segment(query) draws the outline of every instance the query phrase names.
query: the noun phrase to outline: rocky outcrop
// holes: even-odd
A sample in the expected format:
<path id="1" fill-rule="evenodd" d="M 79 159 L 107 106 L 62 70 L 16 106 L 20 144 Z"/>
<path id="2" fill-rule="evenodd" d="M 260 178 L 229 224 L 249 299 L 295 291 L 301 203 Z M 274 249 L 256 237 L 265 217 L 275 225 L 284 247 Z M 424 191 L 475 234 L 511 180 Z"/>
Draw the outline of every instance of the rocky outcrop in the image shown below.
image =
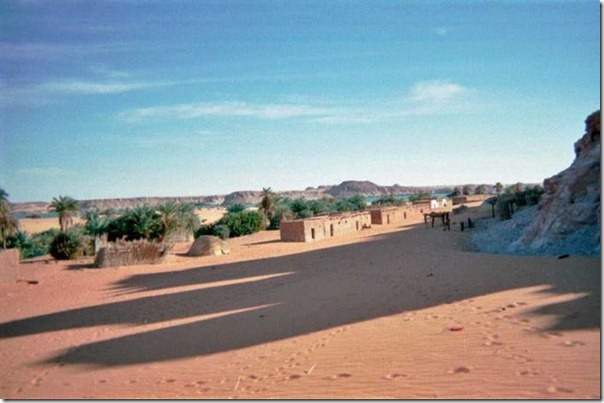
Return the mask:
<path id="1" fill-rule="evenodd" d="M 194 241 L 186 255 L 195 257 L 202 256 L 214 256 L 225 255 L 229 254 L 229 250 L 228 245 L 226 242 L 215 236 L 200 236 Z"/>
<path id="2" fill-rule="evenodd" d="M 258 191 L 238 191 L 229 194 L 225 196 L 223 203 L 224 205 L 241 204 L 252 204 L 259 203 L 262 196 L 262 192 Z"/>
<path id="3" fill-rule="evenodd" d="M 555 255 L 555 250 L 563 245 L 576 244 L 576 253 L 592 255 L 600 255 L 600 202 L 601 182 L 600 153 L 601 149 L 600 132 L 600 110 L 589 115 L 586 121 L 586 132 L 575 144 L 576 157 L 570 167 L 554 176 L 544 180 L 543 186 L 544 190 L 536 216 L 527 227 L 523 235 L 512 247 L 541 251 L 551 250 Z"/>
<path id="4" fill-rule="evenodd" d="M 403 186 L 396 184 L 392 186 L 381 186 L 369 181 L 345 181 L 338 185 L 333 186 L 326 190 L 326 193 L 334 197 L 345 198 L 356 195 L 371 196 L 384 196 L 390 194 L 409 194 L 441 192 L 448 193 L 452 191 L 452 187 L 417 187 Z"/>

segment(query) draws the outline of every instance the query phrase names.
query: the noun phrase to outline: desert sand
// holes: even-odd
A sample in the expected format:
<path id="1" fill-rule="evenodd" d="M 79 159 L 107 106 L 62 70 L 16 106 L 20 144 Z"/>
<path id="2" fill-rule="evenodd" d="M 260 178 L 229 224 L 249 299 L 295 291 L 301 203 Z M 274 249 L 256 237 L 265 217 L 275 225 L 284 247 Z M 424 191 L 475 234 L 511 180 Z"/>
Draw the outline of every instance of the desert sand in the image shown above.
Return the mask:
<path id="1" fill-rule="evenodd" d="M 37 285 L 20 282 L 0 285 L 0 398 L 246 398 L 524 398 L 600 398 L 600 259 L 574 256 L 563 259 L 552 257 L 522 257 L 473 253 L 466 248 L 467 233 L 454 224 L 448 233 L 439 226 L 427 229 L 423 224 L 409 227 L 381 226 L 309 244 L 280 242 L 278 230 L 230 240 L 231 255 L 193 258 L 184 256 L 189 244 L 180 244 L 166 264 L 102 269 L 90 269 L 90 259 L 74 262 L 35 261 L 20 264 L 20 279 L 38 281 Z M 469 211 L 474 216 L 490 213 L 490 208 Z M 466 214 L 452 217 L 453 223 L 466 218 Z"/>

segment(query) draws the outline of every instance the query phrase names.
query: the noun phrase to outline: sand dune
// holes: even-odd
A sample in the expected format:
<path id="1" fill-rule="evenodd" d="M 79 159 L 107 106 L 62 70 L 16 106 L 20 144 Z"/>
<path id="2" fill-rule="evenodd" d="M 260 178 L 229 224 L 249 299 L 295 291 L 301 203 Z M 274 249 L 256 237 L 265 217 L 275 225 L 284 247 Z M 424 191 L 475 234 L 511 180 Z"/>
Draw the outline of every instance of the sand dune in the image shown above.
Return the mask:
<path id="1" fill-rule="evenodd" d="M 39 280 L 39 285 L 9 284 L 0 285 L 0 396 L 7 398 L 502 398 L 600 398 L 600 263 L 598 258 L 519 257 L 471 253 L 464 248 L 467 233 L 420 226 L 377 228 L 309 244 L 280 242 L 278 232 L 265 232 L 232 240 L 229 256 L 192 258 L 176 254 L 164 265 L 95 270 L 87 268 L 88 261 L 64 263 L 28 263 L 21 266 L 21 278 Z"/>

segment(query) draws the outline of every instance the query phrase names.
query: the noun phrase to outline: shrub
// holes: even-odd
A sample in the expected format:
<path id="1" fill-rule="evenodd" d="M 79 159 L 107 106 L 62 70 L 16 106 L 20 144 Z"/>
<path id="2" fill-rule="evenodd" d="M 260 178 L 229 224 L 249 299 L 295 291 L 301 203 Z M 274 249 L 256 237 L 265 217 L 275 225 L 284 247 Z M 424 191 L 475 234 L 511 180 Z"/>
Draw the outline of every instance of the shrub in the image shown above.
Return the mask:
<path id="1" fill-rule="evenodd" d="M 84 241 L 81 235 L 75 231 L 60 232 L 53 240 L 50 246 L 50 254 L 55 258 L 61 260 L 68 260 L 77 258 L 82 256 L 84 252 Z"/>
<path id="2" fill-rule="evenodd" d="M 216 236 L 217 236 L 223 240 L 227 240 L 229 238 L 230 232 L 230 228 L 226 225 L 222 224 L 218 224 L 213 227 L 212 234 Z"/>
<path id="3" fill-rule="evenodd" d="M 273 214 L 270 219 L 270 223 L 268 229 L 275 230 L 280 228 L 280 223 L 282 219 L 290 220 L 294 218 L 294 215 L 288 206 L 283 206 L 281 205 L 274 208 Z"/>
<path id="4" fill-rule="evenodd" d="M 197 238 L 200 236 L 205 235 L 214 235 L 214 229 L 218 223 L 210 223 L 212 224 L 208 224 L 200 226 L 194 233 L 194 237 Z"/>
<path id="5" fill-rule="evenodd" d="M 429 193 L 421 192 L 421 193 L 413 195 L 410 196 L 408 201 L 413 203 L 421 200 L 430 198 L 431 195 Z"/>
<path id="6" fill-rule="evenodd" d="M 236 237 L 251 234 L 265 229 L 266 225 L 266 217 L 261 211 L 243 211 L 245 212 L 229 213 L 220 220 L 216 225 L 226 225 L 230 230 L 230 237 Z"/>
<path id="7" fill-rule="evenodd" d="M 246 208 L 244 204 L 239 203 L 235 203 L 235 204 L 230 205 L 227 210 L 228 213 L 234 213 L 243 212 Z"/>
<path id="8" fill-rule="evenodd" d="M 140 239 L 152 240 L 161 238 L 163 231 L 160 215 L 152 207 L 145 205 L 141 205 L 128 210 L 120 216 L 110 221 L 107 226 L 108 241 L 115 241 L 122 238 L 130 241 Z"/>

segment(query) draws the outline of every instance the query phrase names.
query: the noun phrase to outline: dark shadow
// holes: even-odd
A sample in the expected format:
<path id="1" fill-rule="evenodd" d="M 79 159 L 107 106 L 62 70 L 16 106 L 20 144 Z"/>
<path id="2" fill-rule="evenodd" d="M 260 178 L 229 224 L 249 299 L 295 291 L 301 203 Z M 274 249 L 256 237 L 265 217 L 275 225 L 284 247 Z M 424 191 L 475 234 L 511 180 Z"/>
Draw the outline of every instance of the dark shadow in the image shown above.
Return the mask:
<path id="1" fill-rule="evenodd" d="M 550 305 L 535 313 L 555 314 L 559 319 L 551 328 L 560 329 L 596 328 L 600 326 L 600 259 L 575 257 L 561 260 L 547 257 L 521 258 L 510 256 L 480 254 L 451 250 L 449 237 L 464 235 L 423 228 L 411 230 L 387 233 L 355 244 L 260 260 L 187 269 L 177 271 L 134 275 L 115 284 L 114 291 L 131 293 L 176 288 L 172 293 L 135 298 L 123 301 L 47 314 L 0 324 L 0 339 L 61 330 L 103 325 L 138 325 L 217 314 L 212 318 L 82 345 L 62 354 L 49 361 L 112 366 L 154 362 L 222 352 L 274 341 L 376 318 L 417 310 L 506 290 L 546 285 L 549 293 L 579 293 L 584 297 L 564 303 Z M 188 291 L 177 290 L 181 286 L 199 287 Z M 231 284 L 221 283 L 228 280 L 236 280 Z"/>
<path id="2" fill-rule="evenodd" d="M 245 245 L 250 245 L 248 246 L 257 245 L 271 244 L 283 242 L 280 240 L 266 240 L 268 241 L 262 241 L 249 243 L 243 244 Z"/>
<path id="3" fill-rule="evenodd" d="M 96 269 L 96 268 L 93 262 L 91 263 L 87 263 L 83 264 L 83 263 L 70 264 L 66 266 L 66 269 L 69 270 L 77 270 L 92 269 Z"/>

